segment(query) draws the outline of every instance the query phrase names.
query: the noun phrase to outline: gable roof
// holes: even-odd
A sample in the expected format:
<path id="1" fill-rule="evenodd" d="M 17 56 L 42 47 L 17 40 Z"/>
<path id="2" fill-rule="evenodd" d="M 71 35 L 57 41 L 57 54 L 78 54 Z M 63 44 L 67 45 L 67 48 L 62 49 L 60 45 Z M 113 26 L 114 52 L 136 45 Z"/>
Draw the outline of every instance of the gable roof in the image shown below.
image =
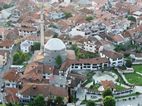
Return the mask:
<path id="1" fill-rule="evenodd" d="M 67 89 L 63 88 L 50 85 L 46 84 L 40 84 L 28 83 L 26 84 L 25 84 L 21 90 L 20 89 L 19 93 L 25 96 L 36 96 L 40 94 L 41 94 L 45 97 L 52 95 L 56 96 L 67 97 L 68 95 Z"/>
<path id="2" fill-rule="evenodd" d="M 3 78 L 4 79 L 10 81 L 18 82 L 20 78 L 21 74 L 19 73 L 18 73 L 17 69 L 13 68 L 9 69 L 9 71 L 5 72 Z"/>
<path id="3" fill-rule="evenodd" d="M 63 70 L 67 69 L 70 65 L 75 64 L 89 64 L 87 63 L 91 64 L 95 64 L 108 63 L 109 62 L 107 58 L 103 58 L 100 57 L 96 58 L 86 59 L 72 60 L 67 60 L 62 64 L 61 69 Z"/>
<path id="4" fill-rule="evenodd" d="M 104 50 L 100 53 L 104 54 L 106 57 L 113 59 L 122 58 L 123 56 L 123 54 L 113 51 L 111 51 L 103 49 Z"/>

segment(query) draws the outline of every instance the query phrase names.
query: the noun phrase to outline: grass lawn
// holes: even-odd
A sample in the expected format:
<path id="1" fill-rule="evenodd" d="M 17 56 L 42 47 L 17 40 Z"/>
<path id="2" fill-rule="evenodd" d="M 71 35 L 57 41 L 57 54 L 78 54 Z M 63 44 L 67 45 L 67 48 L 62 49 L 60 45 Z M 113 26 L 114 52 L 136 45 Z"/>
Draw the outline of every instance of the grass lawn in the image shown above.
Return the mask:
<path id="1" fill-rule="evenodd" d="M 124 74 L 128 82 L 135 85 L 142 86 L 142 76 L 139 75 L 135 73 L 131 73 L 127 74 Z"/>
<path id="2" fill-rule="evenodd" d="M 121 91 L 127 89 L 125 88 L 120 85 L 116 85 L 115 87 L 116 91 Z"/>
<path id="3" fill-rule="evenodd" d="M 141 64 L 139 65 L 134 65 L 132 66 L 136 72 L 138 72 L 142 73 L 142 65 Z"/>
<path id="4" fill-rule="evenodd" d="M 117 75 L 118 75 L 117 83 L 118 82 L 124 84 L 125 84 L 125 83 L 121 76 L 117 71 L 118 70 L 112 69 L 112 72 L 116 74 Z"/>

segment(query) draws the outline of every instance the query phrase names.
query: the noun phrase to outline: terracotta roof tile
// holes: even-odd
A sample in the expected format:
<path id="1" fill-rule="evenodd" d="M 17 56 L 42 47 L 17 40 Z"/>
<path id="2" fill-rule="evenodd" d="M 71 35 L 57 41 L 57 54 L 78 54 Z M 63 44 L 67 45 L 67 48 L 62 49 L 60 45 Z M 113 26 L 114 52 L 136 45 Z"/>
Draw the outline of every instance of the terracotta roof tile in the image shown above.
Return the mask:
<path id="1" fill-rule="evenodd" d="M 19 93 L 25 96 L 30 96 L 28 95 L 32 96 L 36 96 L 40 94 L 41 94 L 46 97 L 50 95 L 59 96 L 63 97 L 67 97 L 68 95 L 67 89 L 59 87 L 51 86 L 53 85 L 44 84 L 40 84 L 28 83 L 30 84 L 25 84 L 21 90 L 20 89 Z"/>
<path id="2" fill-rule="evenodd" d="M 3 79 L 10 81 L 14 81 L 18 82 L 20 78 L 21 74 L 17 72 L 17 69 L 13 68 L 10 69 L 10 70 L 4 73 Z"/>

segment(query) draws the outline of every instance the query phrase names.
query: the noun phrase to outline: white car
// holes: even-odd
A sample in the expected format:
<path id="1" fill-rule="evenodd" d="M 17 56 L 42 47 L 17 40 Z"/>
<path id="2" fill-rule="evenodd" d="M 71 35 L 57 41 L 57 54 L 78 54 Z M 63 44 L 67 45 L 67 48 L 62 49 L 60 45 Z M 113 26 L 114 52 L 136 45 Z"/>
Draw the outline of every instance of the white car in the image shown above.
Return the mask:
<path id="1" fill-rule="evenodd" d="M 0 104 L 2 104 L 2 100 L 0 98 Z"/>
<path id="2" fill-rule="evenodd" d="M 4 92 L 4 90 L 5 89 L 1 88 L 1 92 Z"/>

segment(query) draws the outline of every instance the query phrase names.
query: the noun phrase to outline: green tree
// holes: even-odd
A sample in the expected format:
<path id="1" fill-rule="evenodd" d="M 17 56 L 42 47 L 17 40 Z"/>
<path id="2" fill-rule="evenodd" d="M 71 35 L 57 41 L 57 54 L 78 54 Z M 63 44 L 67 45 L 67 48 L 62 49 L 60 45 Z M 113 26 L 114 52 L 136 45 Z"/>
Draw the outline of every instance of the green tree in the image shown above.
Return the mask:
<path id="1" fill-rule="evenodd" d="M 55 101 L 57 105 L 58 106 L 62 106 L 64 104 L 63 99 L 62 97 L 58 96 L 57 96 L 55 100 Z"/>
<path id="2" fill-rule="evenodd" d="M 62 57 L 59 55 L 58 55 L 55 60 L 56 60 L 57 69 L 58 67 L 59 69 L 62 63 Z"/>
<path id="3" fill-rule="evenodd" d="M 16 52 L 13 57 L 13 64 L 15 65 L 19 65 L 23 63 L 21 62 L 23 62 L 21 58 L 20 59 L 21 55 L 20 52 Z"/>
<path id="4" fill-rule="evenodd" d="M 95 18 L 92 16 L 88 16 L 87 15 L 86 20 L 89 22 Z"/>
<path id="5" fill-rule="evenodd" d="M 126 51 L 126 49 L 125 45 L 121 44 L 117 45 L 116 45 L 114 50 L 117 51 Z"/>
<path id="6" fill-rule="evenodd" d="M 132 67 L 132 61 L 130 60 L 126 60 L 126 64 L 125 64 L 127 68 L 128 66 L 128 68 Z"/>
<path id="7" fill-rule="evenodd" d="M 24 63 L 22 62 L 29 60 L 30 57 L 29 54 L 21 52 L 22 51 L 18 51 L 14 54 L 13 59 L 13 64 L 16 65 L 20 65 Z"/>
<path id="8" fill-rule="evenodd" d="M 34 42 L 32 46 L 31 47 L 31 51 L 34 52 L 36 50 L 40 50 L 40 42 Z"/>
<path id="9" fill-rule="evenodd" d="M 105 90 L 102 95 L 103 95 L 103 99 L 104 98 L 107 96 L 113 96 L 111 89 L 110 90 L 109 88 Z"/>
<path id="10" fill-rule="evenodd" d="M 86 104 L 86 106 L 96 106 L 94 101 L 88 100 Z"/>
<path id="11" fill-rule="evenodd" d="M 66 19 L 72 17 L 72 14 L 68 12 L 64 12 L 65 17 Z"/>
<path id="12" fill-rule="evenodd" d="M 30 102 L 28 106 L 45 106 L 45 104 L 44 97 L 42 95 L 38 95 L 38 96 L 34 98 L 34 100 Z"/>
<path id="13" fill-rule="evenodd" d="M 103 100 L 103 102 L 104 106 L 115 106 L 116 102 L 115 104 L 115 99 L 111 96 L 106 96 Z"/>
<path id="14" fill-rule="evenodd" d="M 136 22 L 136 18 L 135 17 L 130 15 L 131 16 L 127 16 L 127 19 L 131 21 Z"/>

